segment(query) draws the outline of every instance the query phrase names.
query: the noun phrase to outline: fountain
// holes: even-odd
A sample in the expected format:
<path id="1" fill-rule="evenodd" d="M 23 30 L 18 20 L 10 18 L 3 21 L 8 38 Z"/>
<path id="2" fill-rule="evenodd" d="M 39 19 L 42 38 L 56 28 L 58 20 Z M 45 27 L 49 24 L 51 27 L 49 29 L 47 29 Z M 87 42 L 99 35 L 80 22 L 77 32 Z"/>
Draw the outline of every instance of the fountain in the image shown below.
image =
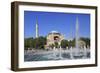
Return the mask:
<path id="1" fill-rule="evenodd" d="M 55 48 L 55 47 L 54 45 L 53 52 L 53 58 L 56 59 L 62 59 L 63 58 L 62 55 L 62 50 L 61 45 L 59 48 Z M 59 43 L 59 45 L 60 45 L 60 44 Z"/>
<path id="2" fill-rule="evenodd" d="M 79 38 L 79 34 L 78 33 L 79 29 L 79 25 L 78 18 L 76 20 L 76 33 L 75 46 L 76 46 L 74 52 L 75 50 L 74 56 L 78 56 L 76 57 L 80 56 L 79 53 L 79 49 L 80 51 L 79 46 L 79 42 L 78 44 Z"/>
<path id="3" fill-rule="evenodd" d="M 53 57 L 56 58 L 56 49 L 54 45 L 53 52 Z"/>
<path id="4" fill-rule="evenodd" d="M 87 49 L 84 45 L 84 58 L 86 58 L 87 54 Z"/>
<path id="5" fill-rule="evenodd" d="M 62 49 L 60 45 L 59 52 L 59 58 L 62 59 L 63 58 L 62 55 Z"/>
<path id="6" fill-rule="evenodd" d="M 70 51 L 70 58 L 73 59 L 73 48 L 71 46 Z"/>
<path id="7" fill-rule="evenodd" d="M 83 50 L 79 48 L 79 22 L 77 17 L 76 19 L 76 35 L 75 42 L 74 55 L 73 53 L 74 58 L 84 58 L 82 57 L 86 58 L 87 56 L 87 48 L 84 46 Z M 71 53 L 72 53 L 72 52 L 71 51 Z"/>

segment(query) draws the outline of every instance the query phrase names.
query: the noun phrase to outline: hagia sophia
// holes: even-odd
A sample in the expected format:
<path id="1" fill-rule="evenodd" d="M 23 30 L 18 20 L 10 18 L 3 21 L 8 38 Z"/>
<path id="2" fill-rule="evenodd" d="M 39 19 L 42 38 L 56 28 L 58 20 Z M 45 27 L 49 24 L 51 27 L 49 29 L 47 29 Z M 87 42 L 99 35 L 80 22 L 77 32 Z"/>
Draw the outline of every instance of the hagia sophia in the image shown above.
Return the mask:
<path id="1" fill-rule="evenodd" d="M 47 46 L 46 44 L 47 48 L 49 45 L 55 44 L 56 41 L 58 44 L 61 44 L 61 41 L 64 40 L 64 36 L 60 33 L 56 31 L 51 31 L 47 36 Z"/>

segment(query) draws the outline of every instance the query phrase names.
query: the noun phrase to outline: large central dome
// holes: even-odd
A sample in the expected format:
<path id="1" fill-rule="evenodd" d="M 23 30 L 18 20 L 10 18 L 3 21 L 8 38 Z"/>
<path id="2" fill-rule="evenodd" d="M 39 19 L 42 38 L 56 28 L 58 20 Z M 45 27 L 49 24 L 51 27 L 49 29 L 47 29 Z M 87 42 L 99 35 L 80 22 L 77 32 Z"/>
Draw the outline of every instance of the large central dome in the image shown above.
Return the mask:
<path id="1" fill-rule="evenodd" d="M 49 33 L 60 33 L 57 31 L 52 31 Z"/>
<path id="2" fill-rule="evenodd" d="M 61 35 L 58 31 L 52 31 L 48 34 L 56 34 Z"/>

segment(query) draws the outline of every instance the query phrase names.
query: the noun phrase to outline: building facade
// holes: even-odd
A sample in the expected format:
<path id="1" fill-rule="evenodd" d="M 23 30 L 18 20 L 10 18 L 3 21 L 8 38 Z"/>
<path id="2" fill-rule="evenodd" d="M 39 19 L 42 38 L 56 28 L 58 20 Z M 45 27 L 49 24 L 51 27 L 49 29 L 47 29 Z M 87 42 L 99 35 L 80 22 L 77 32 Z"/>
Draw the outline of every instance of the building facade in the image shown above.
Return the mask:
<path id="1" fill-rule="evenodd" d="M 47 36 L 47 43 L 46 47 L 48 47 L 49 49 L 50 46 L 56 44 L 54 43 L 58 43 L 58 45 L 60 45 L 62 40 L 64 39 L 64 36 L 59 33 L 60 32 L 55 31 L 51 31 Z"/>

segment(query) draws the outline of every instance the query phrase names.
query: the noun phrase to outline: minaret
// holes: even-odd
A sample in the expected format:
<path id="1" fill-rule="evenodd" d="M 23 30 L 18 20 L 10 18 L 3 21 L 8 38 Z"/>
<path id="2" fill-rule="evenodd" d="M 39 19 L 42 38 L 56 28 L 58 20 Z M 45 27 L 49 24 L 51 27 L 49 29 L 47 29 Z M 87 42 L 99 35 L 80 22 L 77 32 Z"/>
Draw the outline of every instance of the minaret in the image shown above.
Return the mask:
<path id="1" fill-rule="evenodd" d="M 38 21 L 36 17 L 36 38 L 40 37 L 39 36 L 38 31 L 39 33 L 38 28 Z"/>

